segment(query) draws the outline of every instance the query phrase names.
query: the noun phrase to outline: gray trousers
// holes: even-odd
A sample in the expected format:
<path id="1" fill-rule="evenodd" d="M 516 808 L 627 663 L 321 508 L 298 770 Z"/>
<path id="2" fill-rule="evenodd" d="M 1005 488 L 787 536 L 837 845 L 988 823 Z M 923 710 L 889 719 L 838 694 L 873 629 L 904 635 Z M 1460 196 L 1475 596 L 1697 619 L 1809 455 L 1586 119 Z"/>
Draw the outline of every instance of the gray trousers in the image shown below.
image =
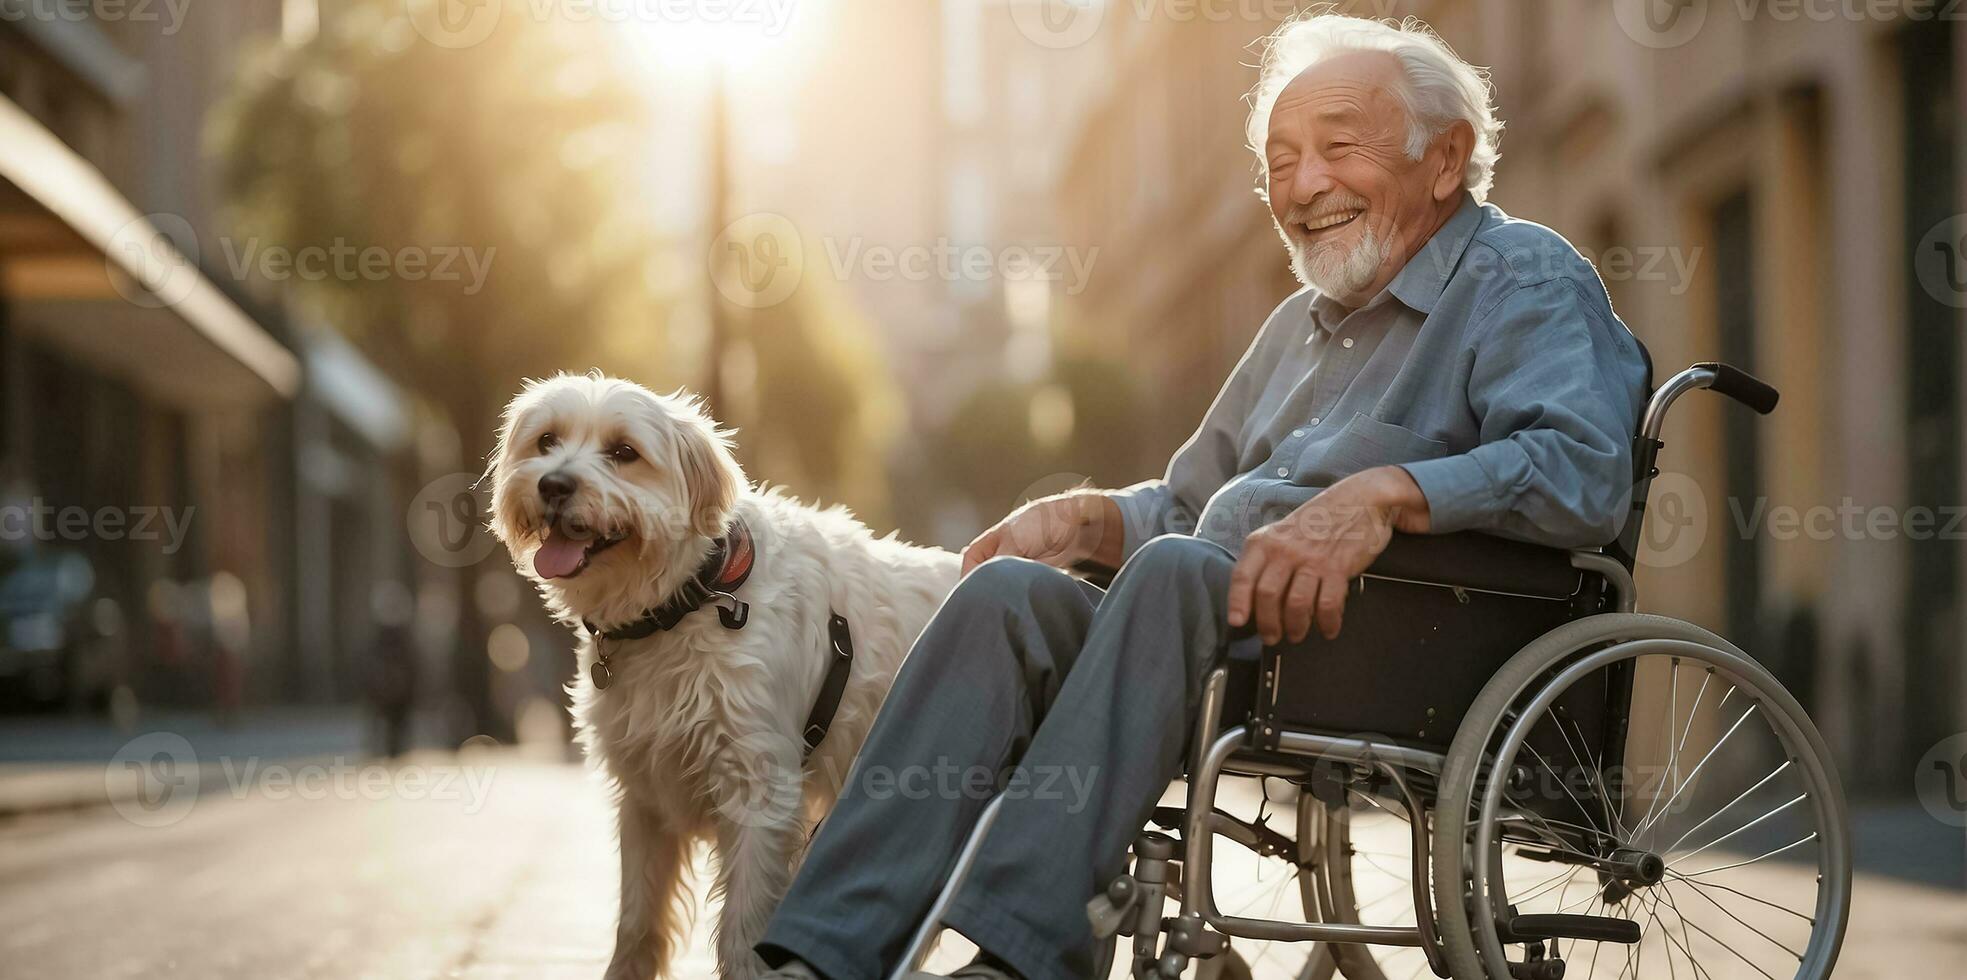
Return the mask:
<path id="1" fill-rule="evenodd" d="M 1001 788 L 1007 799 L 945 923 L 1032 980 L 1082 980 L 1093 971 L 1095 948 L 1084 905 L 1124 868 L 1125 853 L 1170 782 L 1180 775 L 1203 679 L 1226 644 L 1226 597 L 1233 558 L 1219 545 L 1172 534 L 1143 544 L 1105 592 L 1037 562 L 999 557 L 974 569 L 938 611 L 910 653 L 833 809 L 757 949 L 771 965 L 796 955 L 831 980 L 877 980 L 890 970 L 945 880 L 958 851 L 988 799 Z"/>

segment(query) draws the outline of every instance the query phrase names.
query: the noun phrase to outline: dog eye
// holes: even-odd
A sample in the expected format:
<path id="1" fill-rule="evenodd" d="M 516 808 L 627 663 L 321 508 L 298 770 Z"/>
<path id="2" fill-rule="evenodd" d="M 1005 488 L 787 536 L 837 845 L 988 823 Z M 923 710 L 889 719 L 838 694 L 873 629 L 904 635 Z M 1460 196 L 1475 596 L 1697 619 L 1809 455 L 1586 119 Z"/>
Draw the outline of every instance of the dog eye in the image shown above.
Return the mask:
<path id="1" fill-rule="evenodd" d="M 552 432 L 545 432 L 539 438 L 537 444 L 537 450 L 540 454 L 544 454 L 550 451 L 559 445 L 559 440 L 556 434 Z"/>
<path id="2" fill-rule="evenodd" d="M 640 458 L 638 453 L 632 446 L 622 443 L 611 447 L 608 452 L 608 458 L 616 464 L 627 464 L 635 462 Z"/>

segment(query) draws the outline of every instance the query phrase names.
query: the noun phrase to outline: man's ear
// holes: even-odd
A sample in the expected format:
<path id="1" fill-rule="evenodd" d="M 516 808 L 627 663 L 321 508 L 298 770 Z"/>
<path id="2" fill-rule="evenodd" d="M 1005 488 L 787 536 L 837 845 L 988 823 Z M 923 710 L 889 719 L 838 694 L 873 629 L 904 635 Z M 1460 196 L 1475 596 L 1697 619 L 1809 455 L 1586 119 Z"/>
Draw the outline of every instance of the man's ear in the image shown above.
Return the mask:
<path id="1" fill-rule="evenodd" d="M 1431 191 L 1435 200 L 1445 202 L 1451 200 L 1463 190 L 1466 171 L 1473 149 L 1474 137 L 1472 128 L 1466 121 L 1458 120 L 1434 140 L 1433 149 L 1439 153 L 1438 169 L 1433 176 Z"/>
<path id="2" fill-rule="evenodd" d="M 731 432 L 718 429 L 711 419 L 700 416 L 682 424 L 678 448 L 680 469 L 688 496 L 691 528 L 697 534 L 708 537 L 721 536 L 747 480 L 732 451 Z"/>

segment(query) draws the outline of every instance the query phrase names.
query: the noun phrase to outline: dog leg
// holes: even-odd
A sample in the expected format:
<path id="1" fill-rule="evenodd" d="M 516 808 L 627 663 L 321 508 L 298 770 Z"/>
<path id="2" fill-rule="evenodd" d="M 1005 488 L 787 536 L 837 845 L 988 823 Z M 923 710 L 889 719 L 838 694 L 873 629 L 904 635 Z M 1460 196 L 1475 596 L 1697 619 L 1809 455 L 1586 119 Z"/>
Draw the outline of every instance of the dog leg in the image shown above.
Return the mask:
<path id="1" fill-rule="evenodd" d="M 716 805 L 718 873 L 715 887 L 723 902 L 716 933 L 716 946 L 722 980 L 750 980 L 764 971 L 764 964 L 753 951 L 791 882 L 794 860 L 803 841 L 803 773 L 797 748 L 774 737 L 755 737 L 739 742 L 746 751 L 729 752 L 711 772 L 711 789 Z"/>
<path id="2" fill-rule="evenodd" d="M 752 948 L 762 938 L 771 917 L 791 882 L 793 856 L 800 839 L 796 822 L 787 821 L 770 825 L 752 826 L 725 824 L 719 832 L 720 867 L 717 887 L 722 895 L 722 911 L 717 928 L 716 944 L 722 980 L 750 980 L 763 971 L 763 964 Z"/>
<path id="3" fill-rule="evenodd" d="M 688 926 L 684 884 L 689 862 L 689 839 L 673 831 L 625 796 L 619 808 L 619 845 L 621 861 L 620 905 L 614 954 L 605 975 L 606 980 L 653 980 L 664 971 Z"/>

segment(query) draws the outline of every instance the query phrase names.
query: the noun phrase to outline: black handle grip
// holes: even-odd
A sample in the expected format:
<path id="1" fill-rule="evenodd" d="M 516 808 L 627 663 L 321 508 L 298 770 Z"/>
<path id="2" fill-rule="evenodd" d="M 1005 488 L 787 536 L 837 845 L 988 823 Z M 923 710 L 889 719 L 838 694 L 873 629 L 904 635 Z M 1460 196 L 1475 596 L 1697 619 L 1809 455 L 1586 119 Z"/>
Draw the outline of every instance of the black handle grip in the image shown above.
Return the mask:
<path id="1" fill-rule="evenodd" d="M 1760 414 L 1766 415 L 1771 413 L 1777 405 L 1780 395 L 1776 389 L 1747 372 L 1724 363 L 1716 362 L 1701 362 L 1694 367 L 1712 370 L 1716 377 L 1710 389 L 1734 399 Z"/>

